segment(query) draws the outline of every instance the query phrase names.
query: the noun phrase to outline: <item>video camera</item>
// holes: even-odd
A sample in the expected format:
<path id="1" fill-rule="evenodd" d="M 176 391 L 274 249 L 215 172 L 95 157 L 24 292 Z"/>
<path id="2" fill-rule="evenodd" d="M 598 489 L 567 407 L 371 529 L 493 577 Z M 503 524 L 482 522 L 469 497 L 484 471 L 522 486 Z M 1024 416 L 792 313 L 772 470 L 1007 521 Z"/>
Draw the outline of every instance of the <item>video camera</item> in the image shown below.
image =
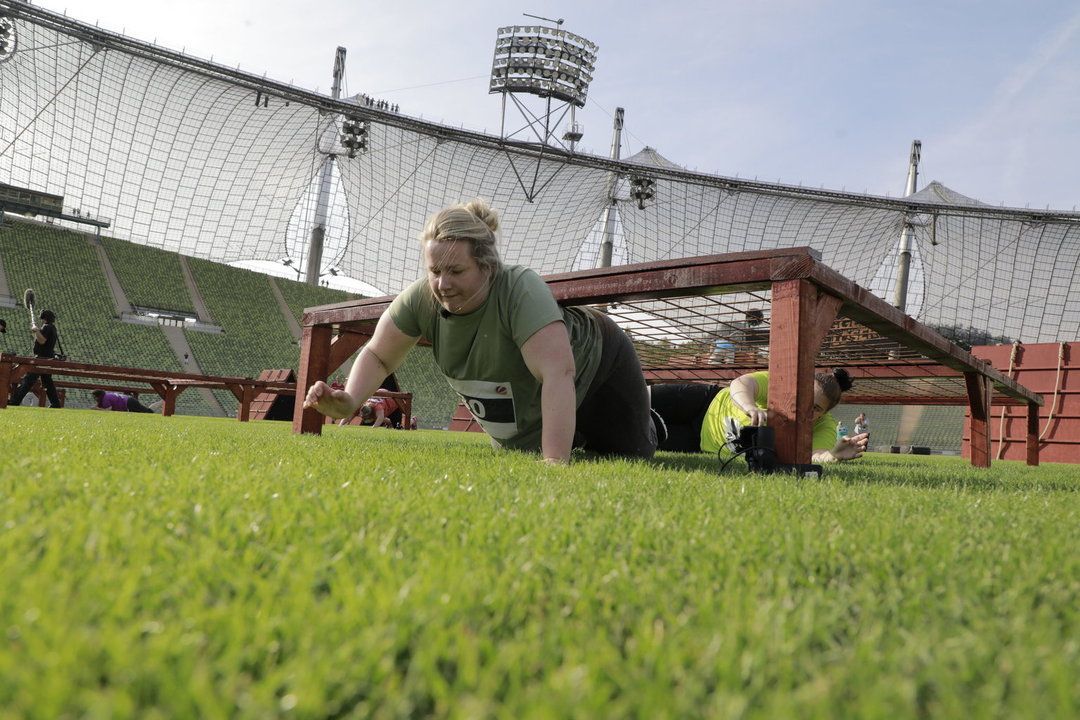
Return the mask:
<path id="1" fill-rule="evenodd" d="M 817 464 L 789 464 L 779 463 L 775 449 L 775 432 L 773 428 L 767 427 L 744 426 L 740 428 L 738 438 L 734 443 L 737 455 L 742 453 L 750 471 L 763 474 L 784 473 L 793 473 L 801 477 L 821 477 L 823 473 L 822 466 Z"/>

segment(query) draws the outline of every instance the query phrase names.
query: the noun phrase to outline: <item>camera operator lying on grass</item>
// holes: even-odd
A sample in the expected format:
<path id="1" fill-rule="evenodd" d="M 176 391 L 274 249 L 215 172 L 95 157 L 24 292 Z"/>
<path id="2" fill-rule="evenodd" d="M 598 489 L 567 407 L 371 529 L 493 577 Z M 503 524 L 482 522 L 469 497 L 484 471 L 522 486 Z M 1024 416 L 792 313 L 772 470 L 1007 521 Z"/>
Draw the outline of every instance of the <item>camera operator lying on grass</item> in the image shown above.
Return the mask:
<path id="1" fill-rule="evenodd" d="M 656 450 L 656 431 L 650 415 L 649 398 L 639 361 L 628 337 L 608 316 L 588 308 L 559 308 L 543 279 L 526 267 L 502 265 L 495 244 L 498 216 L 480 199 L 443 209 L 429 219 L 420 238 L 427 275 L 404 290 L 380 317 L 372 338 L 363 348 L 353 366 L 344 390 L 334 390 L 320 380 L 309 389 L 304 405 L 336 419 L 348 416 L 375 391 L 384 377 L 395 370 L 422 335 L 431 342 L 434 358 L 444 376 L 498 447 L 541 452 L 546 462 L 567 463 L 573 446 L 594 452 L 647 458 Z"/>
<path id="2" fill-rule="evenodd" d="M 651 387 L 651 401 L 653 412 L 664 422 L 658 423 L 659 449 L 681 452 L 720 452 L 723 447 L 730 455 L 742 425 L 765 426 L 768 421 L 768 372 L 760 371 L 743 375 L 732 381 L 729 387 L 721 389 L 714 385 L 688 384 L 658 384 Z M 869 435 L 865 433 L 837 438 L 836 421 L 829 412 L 840 402 L 841 393 L 851 388 L 853 384 L 846 370 L 837 369 L 830 373 L 816 373 L 814 388 L 813 463 L 826 463 L 855 459 L 865 453 Z"/>

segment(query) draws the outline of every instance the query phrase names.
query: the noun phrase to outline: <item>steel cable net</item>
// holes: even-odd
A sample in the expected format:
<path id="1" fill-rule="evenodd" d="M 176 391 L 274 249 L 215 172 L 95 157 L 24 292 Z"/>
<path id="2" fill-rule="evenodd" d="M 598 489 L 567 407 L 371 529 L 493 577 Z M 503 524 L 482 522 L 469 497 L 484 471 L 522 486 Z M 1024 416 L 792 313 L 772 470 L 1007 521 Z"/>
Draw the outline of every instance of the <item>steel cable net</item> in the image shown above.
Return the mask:
<path id="1" fill-rule="evenodd" d="M 392 294 L 422 273 L 418 236 L 428 215 L 447 204 L 480 196 L 500 212 L 502 258 L 547 273 L 595 265 L 605 212 L 613 196 L 614 259 L 625 263 L 807 245 L 819 251 L 825 264 L 890 301 L 895 280 L 898 237 L 906 226 L 915 236 L 908 313 L 961 342 L 1007 341 L 1047 342 L 1080 336 L 1080 215 L 987 207 L 936 184 L 903 200 L 753 182 L 688 172 L 649 149 L 622 162 L 515 143 L 375 110 L 216 65 L 104 31 L 13 0 L 0 0 L 14 42 L 0 53 L 0 182 L 64 195 L 66 207 L 113 221 L 109 235 L 219 262 L 297 258 L 310 231 L 312 188 L 327 161 L 335 164 L 324 265 Z M 656 321 L 664 328 L 686 321 L 683 344 L 733 342 L 722 329 L 745 321 L 744 312 L 763 298 L 727 301 L 708 329 L 692 325 L 701 310 L 688 307 Z M 366 149 L 349 158 L 339 142 L 343 118 L 356 117 L 367 122 Z"/>
<path id="2" fill-rule="evenodd" d="M 708 295 L 619 302 L 599 307 L 629 333 L 648 378 L 655 382 L 724 382 L 747 372 L 768 369 L 771 325 L 771 292 L 765 290 L 753 292 L 719 292 Z M 937 363 L 868 327 L 842 315 L 836 319 L 823 341 L 816 362 L 820 368 L 859 368 L 852 396 L 858 402 L 966 403 L 967 391 L 961 375 L 917 377 L 928 366 L 931 373 L 947 373 Z"/>

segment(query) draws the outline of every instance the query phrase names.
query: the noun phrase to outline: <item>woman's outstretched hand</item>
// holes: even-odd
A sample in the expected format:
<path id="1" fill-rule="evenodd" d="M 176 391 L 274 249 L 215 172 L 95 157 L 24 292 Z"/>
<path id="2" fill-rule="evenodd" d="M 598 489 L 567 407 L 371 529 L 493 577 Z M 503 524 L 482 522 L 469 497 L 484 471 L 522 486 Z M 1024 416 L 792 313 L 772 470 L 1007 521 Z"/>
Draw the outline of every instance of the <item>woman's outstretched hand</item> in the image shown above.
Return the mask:
<path id="1" fill-rule="evenodd" d="M 327 416 L 337 419 L 346 417 L 355 411 L 353 399 L 346 391 L 333 389 L 323 381 L 317 381 L 308 391 L 303 405 L 304 409 L 314 409 Z"/>
<path id="2" fill-rule="evenodd" d="M 846 460 L 855 459 L 861 456 L 867 449 L 869 433 L 862 433 L 852 436 L 845 436 L 839 439 L 831 452 L 837 460 Z"/>
<path id="3" fill-rule="evenodd" d="M 754 407 L 748 411 L 746 411 L 749 419 L 749 425 L 756 427 L 765 427 L 768 423 L 768 413 L 766 409 Z"/>

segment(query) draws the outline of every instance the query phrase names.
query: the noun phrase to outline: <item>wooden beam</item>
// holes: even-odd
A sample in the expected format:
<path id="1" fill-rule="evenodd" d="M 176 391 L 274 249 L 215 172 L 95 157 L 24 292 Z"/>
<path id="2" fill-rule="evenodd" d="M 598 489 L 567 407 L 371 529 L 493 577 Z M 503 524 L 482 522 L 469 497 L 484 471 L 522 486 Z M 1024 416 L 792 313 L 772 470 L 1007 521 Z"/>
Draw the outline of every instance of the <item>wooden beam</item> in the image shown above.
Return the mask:
<path id="1" fill-rule="evenodd" d="M 240 394 L 238 412 L 238 420 L 242 422 L 246 422 L 250 420 L 251 405 L 255 395 L 255 387 L 251 384 L 242 384 Z"/>
<path id="2" fill-rule="evenodd" d="M 294 407 L 293 433 L 320 434 L 324 417 L 314 409 L 304 409 L 304 402 L 308 389 L 318 381 L 325 381 L 329 375 L 328 371 L 332 328 L 328 325 L 305 325 L 302 331 L 300 364 L 296 387 L 296 399 Z"/>
<path id="3" fill-rule="evenodd" d="M 977 371 L 964 372 L 969 400 L 970 434 L 969 444 L 971 453 L 970 460 L 973 466 L 985 468 L 989 467 L 991 462 L 991 405 L 990 401 L 991 391 L 989 378 Z"/>
<path id="4" fill-rule="evenodd" d="M 0 409 L 6 408 L 8 404 L 11 391 L 12 377 L 12 363 L 6 359 L 0 359 Z"/>
<path id="5" fill-rule="evenodd" d="M 57 388 L 74 389 L 82 389 L 91 390 L 100 389 L 113 392 L 118 392 L 131 395 L 138 395 L 144 393 L 150 392 L 154 389 L 150 387 L 122 386 L 111 383 L 83 383 L 71 381 L 60 381 L 54 380 L 54 384 Z"/>
<path id="6" fill-rule="evenodd" d="M 327 376 L 335 371 L 354 353 L 369 340 L 373 333 L 374 327 L 359 329 L 343 329 L 331 342 L 329 359 L 327 369 Z"/>
<path id="7" fill-rule="evenodd" d="M 931 361 L 891 365 L 848 364 L 844 363 L 818 368 L 816 372 L 826 372 L 838 367 L 846 369 L 854 380 L 865 379 L 894 380 L 934 378 L 955 378 L 957 382 L 956 395 L 949 397 L 937 396 L 922 403 L 912 396 L 895 396 L 898 404 L 943 404 L 966 405 L 967 397 L 962 381 L 962 373 L 958 371 Z M 643 372 L 647 380 L 653 382 L 726 382 L 748 372 L 764 369 L 760 366 L 732 364 L 696 367 L 662 366 L 644 366 Z M 894 404 L 892 399 L 881 399 L 873 395 L 861 396 L 859 400 L 849 399 L 849 395 L 844 395 L 844 403 L 862 402 L 886 404 Z"/>
<path id="8" fill-rule="evenodd" d="M 1037 466 L 1040 464 L 1039 425 L 1039 406 L 1035 403 L 1029 402 L 1027 406 L 1026 441 L 1026 463 L 1030 466 Z"/>
<path id="9" fill-rule="evenodd" d="M 975 369 L 990 378 L 999 392 L 1021 400 L 1043 404 L 1042 397 L 992 367 L 990 363 L 974 356 L 865 289 L 820 263 L 815 265 L 811 273 L 814 283 L 844 300 L 844 315 L 888 338 L 892 339 L 930 359 L 963 373 Z"/>
<path id="10" fill-rule="evenodd" d="M 814 380 L 815 363 L 822 341 L 833 323 L 842 303 L 840 298 L 823 292 L 805 279 L 775 281 L 772 286 L 772 312 L 769 359 L 769 423 L 776 431 L 777 456 L 781 463 L 809 463 L 812 455 Z"/>
<path id="11" fill-rule="evenodd" d="M 774 278 L 790 279 L 805 276 L 811 271 L 820 255 L 810 248 L 802 247 L 782 250 L 756 251 L 636 264 L 547 275 L 544 279 L 555 298 L 561 304 L 573 305 L 596 304 L 612 301 L 702 295 L 718 291 L 737 292 L 767 289 Z M 355 324 L 376 321 L 394 298 L 389 297 L 364 299 L 305 309 L 303 325 L 341 324 L 351 326 Z"/>
<path id="12" fill-rule="evenodd" d="M 162 411 L 163 416 L 171 416 L 175 414 L 176 402 L 177 397 L 183 389 L 172 386 L 167 386 L 165 389 L 164 400 Z"/>

